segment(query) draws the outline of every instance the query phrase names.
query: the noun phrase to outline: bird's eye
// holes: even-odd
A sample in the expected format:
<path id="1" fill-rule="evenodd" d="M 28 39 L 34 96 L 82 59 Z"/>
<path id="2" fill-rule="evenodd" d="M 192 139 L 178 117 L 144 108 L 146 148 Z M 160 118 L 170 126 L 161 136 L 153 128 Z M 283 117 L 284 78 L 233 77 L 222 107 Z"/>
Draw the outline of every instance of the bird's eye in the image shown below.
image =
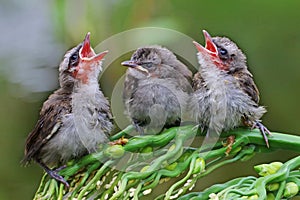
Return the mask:
<path id="1" fill-rule="evenodd" d="M 75 53 L 70 56 L 69 62 L 69 66 L 76 66 L 77 65 L 79 61 L 79 57 L 78 52 Z"/>
<path id="2" fill-rule="evenodd" d="M 226 55 L 228 53 L 226 49 L 221 48 L 219 51 L 220 54 L 222 55 Z"/>
<path id="3" fill-rule="evenodd" d="M 153 64 L 152 62 L 146 62 L 148 63 L 143 63 L 143 66 L 146 68 L 150 68 L 154 65 Z"/>

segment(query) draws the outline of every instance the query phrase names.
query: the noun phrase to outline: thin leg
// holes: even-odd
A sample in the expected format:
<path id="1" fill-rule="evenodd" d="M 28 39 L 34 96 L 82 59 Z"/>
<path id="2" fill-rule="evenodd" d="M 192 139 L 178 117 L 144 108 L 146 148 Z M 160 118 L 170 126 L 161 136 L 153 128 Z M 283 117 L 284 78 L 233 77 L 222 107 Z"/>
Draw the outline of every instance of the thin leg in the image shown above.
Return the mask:
<path id="1" fill-rule="evenodd" d="M 37 161 L 37 164 L 38 162 L 40 166 L 46 171 L 48 175 L 59 182 L 63 183 L 67 188 L 69 188 L 69 184 L 68 183 L 63 177 L 58 174 L 58 172 L 62 169 L 66 167 L 64 166 L 60 167 L 55 170 L 52 170 L 45 165 L 45 164 L 40 161 Z"/>
<path id="2" fill-rule="evenodd" d="M 137 132 L 141 135 L 146 135 L 144 133 L 144 129 L 140 126 L 138 124 L 134 124 L 135 127 Z"/>
<path id="3" fill-rule="evenodd" d="M 254 128 L 258 128 L 262 134 L 265 141 L 267 147 L 269 148 L 269 144 L 267 135 L 272 135 L 271 133 L 261 122 L 257 121 L 253 124 L 252 129 Z"/>
<path id="4" fill-rule="evenodd" d="M 133 124 L 136 130 L 140 135 L 144 135 L 144 129 L 141 125 L 141 122 L 137 121 L 139 120 L 133 119 Z"/>

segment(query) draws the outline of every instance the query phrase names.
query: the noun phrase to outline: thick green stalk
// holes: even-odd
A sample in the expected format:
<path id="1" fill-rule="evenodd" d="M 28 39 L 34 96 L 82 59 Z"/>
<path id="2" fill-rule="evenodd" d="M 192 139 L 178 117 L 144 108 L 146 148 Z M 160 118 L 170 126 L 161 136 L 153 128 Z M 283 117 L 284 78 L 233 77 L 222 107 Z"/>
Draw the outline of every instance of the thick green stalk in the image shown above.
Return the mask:
<path id="1" fill-rule="evenodd" d="M 274 176 L 257 178 L 254 183 L 253 178 L 248 179 L 246 178 L 236 179 L 225 184 L 213 186 L 202 192 L 188 194 L 190 189 L 199 179 L 212 173 L 216 169 L 230 163 L 250 159 L 254 154 L 254 152 L 272 151 L 278 149 L 285 149 L 300 152 L 300 136 L 278 133 L 274 133 L 269 137 L 270 148 L 267 149 L 259 130 L 237 129 L 221 135 L 221 139 L 230 135 L 235 135 L 235 140 L 231 147 L 230 152 L 227 146 L 223 146 L 220 141 L 212 147 L 212 145 L 207 145 L 208 149 L 198 146 L 191 147 L 186 145 L 185 141 L 195 138 L 195 141 L 199 140 L 194 126 L 190 125 L 187 126 L 170 128 L 157 135 L 147 135 L 130 137 L 130 132 L 134 128 L 130 126 L 117 134 L 111 137 L 111 140 L 117 140 L 123 137 L 128 137 L 128 142 L 122 146 L 116 144 L 112 146 L 108 145 L 102 147 L 99 152 L 85 156 L 79 160 L 70 162 L 67 167 L 59 173 L 65 177 L 70 184 L 69 190 L 65 188 L 60 184 L 53 180 L 49 180 L 48 177 L 44 177 L 36 194 L 34 199 L 58 199 L 67 198 L 63 194 L 69 195 L 73 198 L 81 199 L 85 197 L 95 196 L 100 199 L 123 199 L 132 198 L 137 199 L 156 188 L 161 181 L 167 178 L 173 178 L 183 173 L 187 173 L 169 188 L 167 194 L 161 194 L 157 199 L 176 197 L 182 195 L 186 195 L 181 199 L 208 197 L 209 194 L 214 193 L 220 197 L 224 196 L 229 197 L 258 195 L 261 198 L 265 198 L 267 194 L 265 189 L 267 185 L 275 180 L 280 181 L 286 178 L 296 177 L 293 180 L 297 181 L 300 176 L 293 171 L 293 177 L 289 172 L 299 166 L 300 160 L 295 159 L 284 164 L 282 168 Z M 203 170 L 195 170 L 196 166 L 196 161 L 203 161 Z M 115 171 L 114 177 L 105 177 L 106 171 Z M 123 165 L 117 169 L 111 169 L 120 162 Z M 245 185 L 239 189 L 238 184 Z M 97 186 L 98 181 L 101 185 Z M 114 187 L 104 189 L 106 187 Z"/>

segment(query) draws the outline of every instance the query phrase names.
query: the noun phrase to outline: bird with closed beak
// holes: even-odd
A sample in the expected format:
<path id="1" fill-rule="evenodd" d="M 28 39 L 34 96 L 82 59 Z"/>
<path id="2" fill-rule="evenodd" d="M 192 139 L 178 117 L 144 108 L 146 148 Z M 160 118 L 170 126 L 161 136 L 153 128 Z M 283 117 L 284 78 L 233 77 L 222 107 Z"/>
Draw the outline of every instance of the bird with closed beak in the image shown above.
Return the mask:
<path id="1" fill-rule="evenodd" d="M 198 59 L 200 66 L 199 71 L 194 75 L 193 84 L 194 93 L 192 96 L 189 106 L 193 117 L 203 130 L 207 130 L 207 134 L 215 134 L 219 135 L 222 131 L 227 131 L 242 125 L 258 128 L 262 134 L 266 144 L 269 148 L 267 134 L 270 134 L 269 130 L 262 124 L 260 119 L 266 111 L 264 107 L 259 105 L 259 92 L 253 80 L 252 74 L 249 72 L 246 61 L 246 57 L 236 44 L 226 37 L 211 37 L 208 32 L 203 31 L 206 42 L 205 47 L 194 41 L 194 43 L 198 51 Z"/>
<path id="2" fill-rule="evenodd" d="M 123 98 L 125 105 L 125 111 L 140 134 L 152 134 L 159 133 L 163 128 L 167 128 L 176 125 L 180 124 L 186 110 L 186 105 L 189 98 L 189 95 L 192 91 L 191 83 L 192 77 L 192 72 L 181 62 L 180 62 L 172 52 L 166 48 L 154 45 L 138 48 L 132 55 L 131 60 L 122 62 L 122 65 L 128 67 L 125 80 L 123 92 Z"/>
<path id="3" fill-rule="evenodd" d="M 67 181 L 57 173 L 64 164 L 71 159 L 78 158 L 88 153 L 95 152 L 100 144 L 108 142 L 108 136 L 112 130 L 113 126 L 109 102 L 104 96 L 99 87 L 98 80 L 99 74 L 102 70 L 102 61 L 107 51 L 97 54 L 93 50 L 90 45 L 90 33 L 88 33 L 83 42 L 70 50 L 65 54 L 64 58 L 59 67 L 59 78 L 60 88 L 48 97 L 48 100 L 44 102 L 43 106 L 40 112 L 39 118 L 33 130 L 27 137 L 25 148 L 25 155 L 22 163 L 27 164 L 33 160 L 39 164 L 50 176 L 68 187 Z"/>

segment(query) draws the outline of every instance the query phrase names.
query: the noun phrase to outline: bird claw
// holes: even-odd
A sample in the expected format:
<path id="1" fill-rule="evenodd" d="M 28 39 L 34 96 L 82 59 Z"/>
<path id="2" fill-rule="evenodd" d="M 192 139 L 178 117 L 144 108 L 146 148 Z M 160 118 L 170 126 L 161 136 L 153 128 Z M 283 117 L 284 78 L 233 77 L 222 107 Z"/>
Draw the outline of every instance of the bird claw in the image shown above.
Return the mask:
<path id="1" fill-rule="evenodd" d="M 62 176 L 58 174 L 57 169 L 55 170 L 48 170 L 46 171 L 50 177 L 51 177 L 57 181 L 63 183 L 67 189 L 68 187 L 69 189 L 69 185 L 68 183 Z"/>
<path id="2" fill-rule="evenodd" d="M 62 166 L 57 168 L 51 171 L 55 171 L 53 172 L 57 173 L 66 168 L 66 165 L 64 165 Z"/>
<path id="3" fill-rule="evenodd" d="M 146 135 L 144 133 L 144 129 L 141 125 L 141 122 L 137 121 L 139 120 L 133 119 L 133 126 L 134 126 L 136 131 L 141 135 Z"/>
<path id="4" fill-rule="evenodd" d="M 68 187 L 69 189 L 69 185 L 68 183 L 62 176 L 58 174 L 60 170 L 64 169 L 67 166 L 65 165 L 64 165 L 53 170 L 49 168 L 42 162 L 38 160 L 37 159 L 37 163 L 41 164 L 40 165 L 46 172 L 49 176 L 57 181 L 63 183 L 67 189 Z"/>
<path id="5" fill-rule="evenodd" d="M 134 124 L 137 132 L 141 135 L 145 135 L 144 130 L 143 128 L 136 124 Z"/>
<path id="6" fill-rule="evenodd" d="M 272 135 L 271 133 L 261 122 L 257 121 L 253 124 L 253 125 L 251 129 L 258 128 L 263 136 L 264 139 L 267 147 L 269 148 L 269 144 L 267 135 Z"/>

